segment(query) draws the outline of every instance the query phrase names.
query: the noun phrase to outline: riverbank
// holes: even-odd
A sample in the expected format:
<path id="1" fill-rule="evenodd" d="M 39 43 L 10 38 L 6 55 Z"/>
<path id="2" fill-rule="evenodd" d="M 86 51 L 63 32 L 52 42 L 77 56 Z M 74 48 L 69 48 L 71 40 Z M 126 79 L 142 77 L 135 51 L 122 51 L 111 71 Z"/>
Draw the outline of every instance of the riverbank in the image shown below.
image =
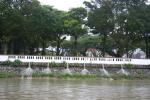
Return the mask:
<path id="1" fill-rule="evenodd" d="M 53 78 L 59 78 L 63 79 L 67 78 L 76 79 L 94 79 L 111 78 L 114 80 L 120 80 L 124 79 L 131 80 L 137 80 L 150 79 L 150 66 L 136 66 L 130 65 L 126 66 L 112 65 L 114 66 L 105 65 L 104 67 L 101 65 L 87 65 L 85 66 L 81 64 L 77 65 L 69 65 L 67 69 L 65 66 L 66 65 L 57 66 L 53 64 L 54 65 L 40 64 L 31 64 L 30 66 L 27 64 L 22 64 L 18 66 L 3 64 L 1 64 L 0 67 L 0 78 L 12 78 L 16 77 L 21 78 L 22 76 L 25 77 L 30 77 L 32 76 L 34 78 L 46 78 L 44 77 Z"/>
<path id="2" fill-rule="evenodd" d="M 133 75 L 128 75 L 114 74 L 109 76 L 97 74 L 87 74 L 85 75 L 78 73 L 69 74 L 65 73 L 51 73 L 47 74 L 43 73 L 33 73 L 33 75 L 31 76 L 22 76 L 18 74 L 14 73 L 6 72 L 0 72 L 0 78 L 23 78 L 21 77 L 25 78 L 29 77 L 36 78 L 47 78 L 54 79 L 52 78 L 59 79 L 97 79 L 95 80 L 100 79 L 98 80 L 104 79 L 119 80 L 125 80 L 123 79 L 128 80 L 143 80 L 147 79 L 145 80 L 150 80 L 150 76 L 143 75 L 131 76 Z"/>

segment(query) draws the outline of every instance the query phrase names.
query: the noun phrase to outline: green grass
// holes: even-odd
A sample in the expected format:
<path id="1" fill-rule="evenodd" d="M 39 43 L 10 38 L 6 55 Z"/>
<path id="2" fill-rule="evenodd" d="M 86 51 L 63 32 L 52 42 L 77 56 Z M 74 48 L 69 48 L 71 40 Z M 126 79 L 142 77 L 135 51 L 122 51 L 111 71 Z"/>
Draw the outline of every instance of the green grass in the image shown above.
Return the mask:
<path id="1" fill-rule="evenodd" d="M 35 73 L 31 76 L 34 77 L 48 77 L 61 78 L 97 78 L 99 77 L 95 74 L 91 74 L 83 75 L 79 73 L 68 74 L 64 73 L 52 73 L 48 74 L 40 73 Z"/>
<path id="2" fill-rule="evenodd" d="M 50 74 L 38 73 L 33 73 L 32 77 L 54 77 L 54 74 L 50 73 Z"/>
<path id="3" fill-rule="evenodd" d="M 100 79 L 104 78 L 108 79 L 106 78 L 111 78 L 115 80 L 120 80 L 124 79 L 129 80 L 142 80 L 146 79 L 150 80 L 150 76 L 141 74 L 137 75 L 126 75 L 128 76 L 119 74 L 113 74 L 109 77 L 105 76 L 101 76 L 96 74 L 88 74 L 84 75 L 79 73 L 74 73 L 70 74 L 64 73 L 53 73 L 47 74 L 40 72 L 36 73 L 33 73 L 32 77 L 35 78 L 42 78 L 46 77 L 53 78 L 68 79 Z M 21 77 L 21 75 L 15 74 L 17 73 L 9 72 L 0 72 L 0 78 L 8 78 Z"/>
<path id="4" fill-rule="evenodd" d="M 14 73 L 10 72 L 0 72 L 0 78 L 6 78 L 17 77 L 18 75 Z"/>
<path id="5" fill-rule="evenodd" d="M 150 76 L 146 75 L 124 75 L 114 74 L 110 76 L 112 77 L 110 78 L 113 78 L 115 80 L 119 80 L 123 79 L 130 80 L 137 80 L 150 79 Z"/>

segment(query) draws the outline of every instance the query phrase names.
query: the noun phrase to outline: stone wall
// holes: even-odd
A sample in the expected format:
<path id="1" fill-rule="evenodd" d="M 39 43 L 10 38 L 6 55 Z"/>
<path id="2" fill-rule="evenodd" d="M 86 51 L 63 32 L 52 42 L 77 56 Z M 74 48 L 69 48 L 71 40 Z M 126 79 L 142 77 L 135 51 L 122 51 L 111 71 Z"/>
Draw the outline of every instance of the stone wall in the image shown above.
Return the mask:
<path id="1" fill-rule="evenodd" d="M 123 69 L 131 74 L 129 75 L 150 75 L 150 66 L 135 66 L 132 68 L 125 68 Z M 29 65 L 24 65 L 17 67 L 8 66 L 4 65 L 0 65 L 0 72 L 12 72 L 14 73 L 21 74 L 21 72 L 25 70 L 28 66 Z M 100 69 L 102 69 L 102 66 L 98 65 L 93 66 L 95 65 L 90 66 L 88 65 L 87 64 L 86 69 L 91 73 L 96 74 L 100 74 Z M 121 68 L 120 66 L 105 66 L 105 69 L 109 72 L 110 76 L 112 74 L 117 74 L 118 72 Z M 47 65 L 32 65 L 31 68 L 32 68 L 34 72 L 40 72 L 47 68 Z M 79 72 L 81 72 L 83 69 L 84 68 L 83 65 L 79 65 L 81 66 L 69 66 L 69 70 L 70 69 L 72 73 Z M 66 67 L 58 66 L 60 67 L 51 67 L 50 65 L 49 69 L 50 68 L 52 72 L 63 72 L 64 69 L 66 69 Z"/>

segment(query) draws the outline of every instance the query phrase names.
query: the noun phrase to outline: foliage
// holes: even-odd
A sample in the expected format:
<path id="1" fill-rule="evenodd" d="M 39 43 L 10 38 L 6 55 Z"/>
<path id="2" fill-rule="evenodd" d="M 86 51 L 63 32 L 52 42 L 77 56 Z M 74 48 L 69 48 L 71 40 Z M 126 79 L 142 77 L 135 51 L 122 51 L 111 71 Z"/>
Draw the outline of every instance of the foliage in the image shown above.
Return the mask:
<path id="1" fill-rule="evenodd" d="M 113 5 L 111 1 L 107 0 L 106 1 L 102 0 L 94 0 L 90 3 L 91 2 L 85 2 L 86 6 L 90 9 L 90 11 L 88 15 L 88 27 L 89 25 L 91 29 L 96 31 L 103 37 L 102 40 L 102 48 L 103 56 L 105 56 L 106 48 L 106 43 L 108 35 L 113 31 L 114 27 L 113 11 L 112 9 Z"/>
<path id="2" fill-rule="evenodd" d="M 67 65 L 68 64 L 64 61 L 62 64 L 62 66 L 66 67 Z"/>
<path id="3" fill-rule="evenodd" d="M 59 67 L 66 66 L 66 62 L 60 63 L 51 62 L 50 65 L 52 67 Z"/>
<path id="4" fill-rule="evenodd" d="M 107 53 L 113 56 L 120 57 L 126 53 L 128 57 L 128 52 L 137 48 L 141 48 L 142 50 L 146 52 L 147 58 L 150 56 L 150 34 L 149 36 L 150 30 L 150 5 L 147 4 L 146 0 L 93 0 L 90 2 L 84 2 L 88 11 L 84 8 L 80 7 L 71 9 L 67 12 L 55 9 L 51 6 L 45 5 L 41 5 L 38 0 L 0 0 L 0 54 L 36 54 L 40 55 L 41 54 L 46 55 L 46 49 L 44 49 L 53 43 L 55 43 L 53 47 L 57 47 L 56 55 L 61 55 L 61 49 L 65 48 L 69 49 L 72 55 L 77 55 L 84 52 L 86 48 L 92 47 L 100 49 L 100 51 L 103 51 L 103 57 Z M 95 34 L 100 34 L 96 38 L 91 36 L 83 38 L 82 36 L 87 33 L 87 30 Z M 65 39 L 67 34 L 73 37 L 71 42 L 66 43 Z M 42 54 L 39 49 L 39 48 L 42 48 Z M 117 52 L 113 52 L 114 49 Z"/>
<path id="5" fill-rule="evenodd" d="M 133 68 L 135 66 L 131 64 L 124 64 L 123 66 L 127 68 Z"/>
<path id="6" fill-rule="evenodd" d="M 11 65 L 17 67 L 21 65 L 23 63 L 19 60 L 15 60 L 14 63 L 13 61 Z"/>
<path id="7" fill-rule="evenodd" d="M 79 53 L 80 51 L 80 54 L 85 55 L 86 50 L 89 48 L 94 48 L 99 49 L 100 48 L 99 44 L 100 46 L 99 41 L 100 43 L 101 39 L 98 35 L 93 36 L 86 34 L 82 36 L 78 39 L 78 45 L 77 48 Z M 68 52 L 69 54 L 70 55 L 75 52 L 73 50 L 73 45 L 74 41 L 72 40 L 70 41 L 64 41 L 63 46 L 66 48 L 71 50 L 71 52 Z"/>
<path id="8" fill-rule="evenodd" d="M 23 63 L 19 60 L 16 60 L 12 62 L 13 61 L 8 60 L 3 62 L 0 64 L 4 65 L 17 67 L 21 65 Z"/>
<path id="9" fill-rule="evenodd" d="M 57 67 L 57 63 L 53 62 L 52 63 L 51 61 L 50 66 L 55 67 Z"/>
<path id="10" fill-rule="evenodd" d="M 137 1 L 129 0 L 93 0 L 90 2 L 84 2 L 86 6 L 87 6 L 89 10 L 88 19 L 88 23 L 87 23 L 91 29 L 97 33 L 100 33 L 100 36 L 103 38 L 101 44 L 104 47 L 102 48 L 101 48 L 104 54 L 108 51 L 105 49 L 107 46 L 111 47 L 112 50 L 115 49 L 118 51 L 115 53 L 111 53 L 115 56 L 119 56 L 119 57 L 126 53 L 128 57 L 128 53 L 130 50 L 134 50 L 136 48 L 142 48 L 143 46 L 143 41 L 145 41 L 145 50 L 147 53 L 147 58 L 149 55 L 148 51 L 149 49 L 149 45 L 148 40 L 149 42 L 149 37 L 148 32 L 149 34 L 149 30 L 148 28 L 150 24 L 148 23 L 150 22 L 149 17 L 150 14 L 146 12 L 150 12 L 149 5 L 146 4 L 146 0 L 135 0 Z"/>
<path id="11" fill-rule="evenodd" d="M 12 65 L 12 62 L 9 60 L 3 62 L 0 64 L 5 65 L 9 66 Z"/>
<path id="12" fill-rule="evenodd" d="M 74 45 L 73 43 L 74 47 L 74 51 L 73 49 L 74 53 L 73 54 L 77 55 L 78 52 L 77 47 L 77 42 L 79 37 L 88 32 L 87 31 L 87 30 L 85 26 L 83 26 L 84 23 L 85 25 L 84 20 L 86 16 L 86 10 L 84 8 L 78 7 L 80 8 L 74 8 L 69 11 L 67 16 L 67 20 L 64 21 L 64 23 L 68 33 L 72 36 L 74 37 Z"/>

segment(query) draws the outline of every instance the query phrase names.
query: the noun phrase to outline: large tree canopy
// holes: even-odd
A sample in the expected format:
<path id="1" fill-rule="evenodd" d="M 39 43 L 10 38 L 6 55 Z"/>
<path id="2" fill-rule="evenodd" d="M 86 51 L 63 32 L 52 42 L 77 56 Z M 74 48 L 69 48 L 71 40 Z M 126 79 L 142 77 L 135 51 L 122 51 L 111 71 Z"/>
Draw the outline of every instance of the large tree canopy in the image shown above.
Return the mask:
<path id="1" fill-rule="evenodd" d="M 99 49 L 103 52 L 103 58 L 105 55 L 105 53 L 109 54 L 113 56 L 120 57 L 125 54 L 129 57 L 131 57 L 127 54 L 137 48 L 141 48 L 142 50 L 146 52 L 147 58 L 150 57 L 150 5 L 147 4 L 147 0 L 92 0 L 89 2 L 84 2 L 86 8 L 79 7 L 70 9 L 68 12 L 62 11 L 55 9 L 51 6 L 46 5 L 42 5 L 36 0 L 0 0 L 0 54 L 41 54 L 46 55 L 46 47 L 54 43 L 56 48 L 56 55 L 60 55 L 62 48 L 66 48 L 74 53 L 71 55 L 77 55 L 82 52 L 91 47 Z M 95 34 L 100 34 L 93 38 L 88 35 L 88 37 L 84 37 L 87 32 L 87 26 L 91 32 Z M 65 35 L 69 35 L 72 36 L 72 40 L 68 43 L 63 43 L 66 38 Z M 40 49 L 43 52 L 39 52 Z M 115 50 L 117 52 L 112 52 Z"/>
<path id="2" fill-rule="evenodd" d="M 148 12 L 150 11 L 149 7 L 150 6 L 146 4 L 146 0 L 91 0 L 91 2 L 84 2 L 84 4 L 88 7 L 89 11 L 88 18 L 88 26 L 93 30 L 98 33 L 100 33 L 101 37 L 103 37 L 103 40 L 101 44 L 104 47 L 100 49 L 103 51 L 103 57 L 105 54 L 107 45 L 111 45 L 113 42 L 112 49 L 112 50 L 116 48 L 117 52 L 116 56 L 122 56 L 125 52 L 127 55 L 128 58 L 128 52 L 135 49 L 136 48 L 141 48 L 147 53 L 147 58 L 149 55 L 148 51 L 149 46 L 148 41 L 149 41 L 149 37 L 147 34 L 150 32 L 146 29 L 150 29 L 147 27 L 150 25 L 149 22 L 149 16 L 150 14 Z M 145 42 L 145 50 L 141 44 L 144 40 Z M 109 42 L 109 40 L 112 40 L 112 42 Z"/>

